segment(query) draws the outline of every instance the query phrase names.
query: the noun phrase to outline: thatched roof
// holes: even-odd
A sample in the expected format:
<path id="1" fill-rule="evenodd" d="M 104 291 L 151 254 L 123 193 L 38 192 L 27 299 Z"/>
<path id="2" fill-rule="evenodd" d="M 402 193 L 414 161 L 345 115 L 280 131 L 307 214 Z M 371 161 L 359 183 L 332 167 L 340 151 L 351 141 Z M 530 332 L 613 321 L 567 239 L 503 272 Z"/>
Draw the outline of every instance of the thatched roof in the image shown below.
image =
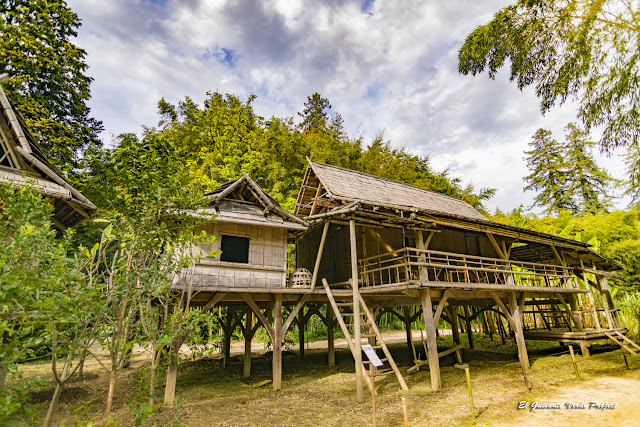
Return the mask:
<path id="1" fill-rule="evenodd" d="M 73 226 L 96 211 L 96 206 L 71 186 L 55 168 L 49 163 L 36 139 L 29 129 L 15 106 L 9 100 L 0 86 L 0 88 L 0 153 L 0 182 L 10 183 L 17 186 L 23 186 L 28 182 L 44 196 L 52 200 L 55 211 L 52 220 L 57 228 L 62 229 Z"/>
<path id="2" fill-rule="evenodd" d="M 197 209 L 197 214 L 208 215 L 212 213 L 216 215 L 216 222 L 221 222 L 262 225 L 267 226 L 284 228 L 292 230 L 306 230 L 306 222 L 296 217 L 284 209 L 244 172 L 239 178 L 226 183 L 206 194 L 203 199 L 209 202 L 208 208 Z"/>
<path id="3" fill-rule="evenodd" d="M 338 205 L 353 202 L 360 202 L 372 205 L 410 210 L 476 220 L 487 220 L 484 216 L 464 200 L 404 183 L 322 163 L 312 162 L 310 159 L 303 185 L 299 194 L 294 213 L 297 216 L 303 218 L 316 213 L 313 207 L 315 201 L 321 197 L 326 200 L 339 201 Z M 318 190 L 318 180 L 322 188 Z"/>

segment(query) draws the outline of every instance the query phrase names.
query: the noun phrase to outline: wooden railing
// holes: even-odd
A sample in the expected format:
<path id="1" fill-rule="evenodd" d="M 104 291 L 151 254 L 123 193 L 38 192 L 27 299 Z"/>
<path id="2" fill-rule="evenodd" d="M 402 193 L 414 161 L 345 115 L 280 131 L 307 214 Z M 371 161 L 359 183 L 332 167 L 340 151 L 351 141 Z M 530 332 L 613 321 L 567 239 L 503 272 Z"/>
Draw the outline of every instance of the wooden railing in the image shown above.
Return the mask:
<path id="1" fill-rule="evenodd" d="M 518 286 L 571 287 L 577 287 L 571 268 L 555 265 L 507 260 L 412 248 L 405 247 L 392 252 L 359 260 L 359 271 L 363 286 L 372 286 L 405 283 L 413 281 L 419 281 L 421 277 L 430 282 L 447 282 L 497 284 L 514 284 Z M 513 283 L 508 279 L 513 276 Z"/>

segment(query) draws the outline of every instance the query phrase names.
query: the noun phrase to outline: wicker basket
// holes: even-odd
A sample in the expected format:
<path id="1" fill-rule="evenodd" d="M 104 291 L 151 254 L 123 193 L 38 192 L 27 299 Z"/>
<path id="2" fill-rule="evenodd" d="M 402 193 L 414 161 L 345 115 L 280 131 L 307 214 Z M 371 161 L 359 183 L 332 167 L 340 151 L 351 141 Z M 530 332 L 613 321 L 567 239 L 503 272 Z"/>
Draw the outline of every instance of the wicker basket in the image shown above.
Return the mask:
<path id="1" fill-rule="evenodd" d="M 310 287 L 312 278 L 310 271 L 304 268 L 299 268 L 291 275 L 290 284 L 292 288 L 301 288 Z"/>

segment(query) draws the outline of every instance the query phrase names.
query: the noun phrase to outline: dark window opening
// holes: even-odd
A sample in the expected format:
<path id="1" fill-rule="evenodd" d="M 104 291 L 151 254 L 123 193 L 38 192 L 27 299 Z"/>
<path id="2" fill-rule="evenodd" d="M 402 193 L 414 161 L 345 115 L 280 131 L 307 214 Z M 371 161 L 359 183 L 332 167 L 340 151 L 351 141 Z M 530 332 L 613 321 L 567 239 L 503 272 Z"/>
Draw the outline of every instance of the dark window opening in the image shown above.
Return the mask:
<path id="1" fill-rule="evenodd" d="M 249 238 L 234 236 L 222 235 L 221 240 L 221 248 L 222 252 L 220 260 L 222 261 L 240 263 L 248 263 L 249 255 Z"/>

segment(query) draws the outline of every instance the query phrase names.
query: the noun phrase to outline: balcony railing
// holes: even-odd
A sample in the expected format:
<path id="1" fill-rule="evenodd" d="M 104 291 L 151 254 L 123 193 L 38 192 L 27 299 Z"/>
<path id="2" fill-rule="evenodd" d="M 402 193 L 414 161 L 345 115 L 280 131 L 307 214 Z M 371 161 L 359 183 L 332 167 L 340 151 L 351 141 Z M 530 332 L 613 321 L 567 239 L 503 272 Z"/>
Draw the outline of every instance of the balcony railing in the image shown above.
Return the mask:
<path id="1" fill-rule="evenodd" d="M 578 287 L 571 268 L 555 265 L 507 260 L 404 247 L 392 252 L 359 260 L 359 271 L 363 286 L 373 286 L 398 284 L 422 280 L 432 282 L 444 282 L 478 284 L 493 284 L 497 285 L 512 284 L 519 286 L 534 286 L 568 288 Z M 513 282 L 508 278 L 513 276 Z"/>

